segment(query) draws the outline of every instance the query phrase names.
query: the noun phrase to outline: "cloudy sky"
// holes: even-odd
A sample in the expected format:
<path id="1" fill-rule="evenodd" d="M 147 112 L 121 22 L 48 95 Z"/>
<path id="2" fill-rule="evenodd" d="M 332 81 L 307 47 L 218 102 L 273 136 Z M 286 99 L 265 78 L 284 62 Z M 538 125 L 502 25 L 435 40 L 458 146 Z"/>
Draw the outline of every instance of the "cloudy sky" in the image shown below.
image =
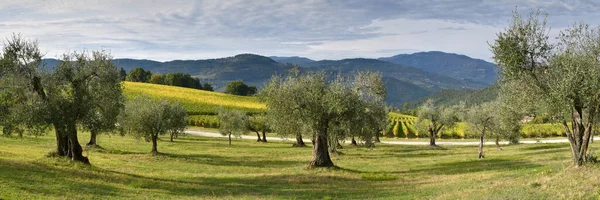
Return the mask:
<path id="1" fill-rule="evenodd" d="M 434 0 L 313 0 L 306 1 L 250 0 L 245 1 L 229 0 L 214 0 L 200 1 L 182 0 L 43 0 L 38 1 L 20 0 L 0 0 L 0 37 L 5 38 L 14 33 L 19 33 L 28 38 L 37 39 L 47 57 L 56 57 L 68 51 L 105 49 L 110 51 L 115 58 L 137 58 L 163 61 L 177 59 L 199 59 L 225 57 L 243 53 L 252 53 L 270 56 L 302 56 L 314 59 L 338 59 L 354 57 L 374 58 L 423 51 L 442 51 L 462 54 L 490 61 L 491 54 L 487 43 L 493 41 L 496 33 L 506 26 L 516 6 L 523 14 L 538 7 L 549 13 L 548 21 L 552 28 L 552 35 L 576 21 L 580 21 L 594 25 L 600 24 L 600 3 L 589 1 L 532 0 L 528 1 L 496 0 L 458 0 L 454 1 Z"/>

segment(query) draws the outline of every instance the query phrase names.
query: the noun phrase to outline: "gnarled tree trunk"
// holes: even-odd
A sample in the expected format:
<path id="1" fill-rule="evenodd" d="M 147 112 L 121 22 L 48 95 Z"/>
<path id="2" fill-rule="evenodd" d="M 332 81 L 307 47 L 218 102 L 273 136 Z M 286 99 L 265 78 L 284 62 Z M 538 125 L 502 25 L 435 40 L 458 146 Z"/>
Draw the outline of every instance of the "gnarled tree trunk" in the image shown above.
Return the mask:
<path id="1" fill-rule="evenodd" d="M 379 136 L 380 138 L 380 133 L 378 132 L 376 133 L 375 134 L 375 142 L 380 143 L 381 142 Z"/>
<path id="2" fill-rule="evenodd" d="M 266 135 L 266 131 L 262 131 L 262 142 L 267 142 Z"/>
<path id="3" fill-rule="evenodd" d="M 330 167 L 334 166 L 333 162 L 331 160 L 328 150 L 327 133 L 325 132 L 319 132 L 315 137 L 315 143 L 313 147 L 312 160 L 309 165 L 313 167 Z"/>
<path id="4" fill-rule="evenodd" d="M 352 145 L 356 146 L 357 144 L 357 143 L 354 136 L 352 136 L 351 142 L 351 146 Z"/>
<path id="5" fill-rule="evenodd" d="M 584 111 L 583 106 L 575 106 L 572 113 L 572 125 L 571 130 L 564 119 L 562 124 L 567 134 L 572 152 L 573 165 L 577 166 L 581 166 L 586 160 L 588 145 L 590 141 L 594 114 L 592 111 L 586 110 L 588 112 L 586 121 L 584 123 L 583 113 Z"/>
<path id="6" fill-rule="evenodd" d="M 53 123 L 55 130 L 57 146 L 57 150 L 56 155 L 61 156 L 67 156 L 69 152 L 69 140 L 66 131 L 66 127 L 63 125 L 57 122 Z"/>
<path id="7" fill-rule="evenodd" d="M 79 161 L 85 163 L 85 164 L 89 164 L 89 162 L 88 158 L 83 156 L 82 154 L 83 150 L 81 146 L 78 141 L 77 132 L 77 130 L 75 122 L 69 122 L 67 126 L 67 134 L 69 141 L 69 154 L 71 155 L 71 159 L 74 161 Z"/>
<path id="8" fill-rule="evenodd" d="M 90 146 L 96 146 L 97 144 L 97 137 L 98 131 L 96 130 L 90 130 L 90 141 L 85 145 Z"/>

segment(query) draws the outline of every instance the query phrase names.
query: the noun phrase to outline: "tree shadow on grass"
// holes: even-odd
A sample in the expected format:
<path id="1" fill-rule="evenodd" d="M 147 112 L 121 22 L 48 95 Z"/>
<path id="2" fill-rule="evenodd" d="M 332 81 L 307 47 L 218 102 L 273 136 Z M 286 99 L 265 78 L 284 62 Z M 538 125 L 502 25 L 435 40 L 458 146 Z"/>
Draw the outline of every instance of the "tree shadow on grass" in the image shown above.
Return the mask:
<path id="1" fill-rule="evenodd" d="M 538 150 L 557 149 L 564 148 L 569 148 L 569 145 L 565 143 L 557 143 L 555 144 L 532 144 L 531 146 L 523 148 L 523 150 L 529 150 L 533 151 Z"/>
<path id="2" fill-rule="evenodd" d="M 8 188 L 18 189 L 34 198 L 36 194 L 43 198 L 78 198 L 91 197 L 103 199 L 126 198 L 144 198 L 135 194 L 141 191 L 152 191 L 151 196 L 157 197 L 164 196 L 170 197 L 215 198 L 230 198 L 235 197 L 260 199 L 264 198 L 321 199 L 325 197 L 333 197 L 343 199 L 366 199 L 398 196 L 398 192 L 393 190 L 395 188 L 379 188 L 377 183 L 354 177 L 346 177 L 342 174 L 330 173 L 298 174 L 256 175 L 249 174 L 236 177 L 215 177 L 208 174 L 201 176 L 185 178 L 174 176 L 153 177 L 101 168 L 94 166 L 78 166 L 65 159 L 64 161 L 36 162 L 27 162 L 7 160 L 0 160 L 0 177 Z M 398 185 L 407 185 L 410 183 L 398 183 Z"/>
<path id="3" fill-rule="evenodd" d="M 388 189 L 382 189 L 372 190 L 378 186 L 371 182 L 357 178 L 350 178 L 335 176 L 313 174 L 291 175 L 270 175 L 238 177 L 195 177 L 182 180 L 159 179 L 130 174 L 119 172 L 112 172 L 118 174 L 132 177 L 139 181 L 139 187 L 149 189 L 165 190 L 171 195 L 196 197 L 201 198 L 212 197 L 210 198 L 229 197 L 234 196 L 260 198 L 322 199 L 324 197 L 334 197 L 342 199 L 365 199 L 397 196 L 397 193 Z"/>
<path id="4" fill-rule="evenodd" d="M 90 182 L 78 182 L 82 179 L 95 179 L 100 180 L 104 178 L 99 175 L 82 170 L 73 170 L 65 169 L 38 162 L 28 162 L 0 159 L 0 177 L 5 187 L 22 190 L 31 195 L 41 195 L 45 198 L 53 197 L 58 198 L 75 198 L 71 195 L 77 195 L 77 193 L 114 197 L 120 195 L 117 187 L 106 184 Z M 56 187 L 56 184 L 64 185 L 64 187 Z M 64 159 L 64 162 L 71 162 L 67 159 Z M 72 191 L 78 191 L 73 194 Z"/>
<path id="5" fill-rule="evenodd" d="M 257 157 L 228 157 L 215 155 L 201 154 L 179 154 L 165 153 L 161 153 L 158 155 L 170 158 L 183 160 L 210 165 L 219 166 L 237 166 L 256 167 L 260 168 L 271 167 L 276 167 L 297 166 L 305 163 L 301 161 L 270 160 L 268 159 L 261 159 L 257 160 Z"/>
<path id="6" fill-rule="evenodd" d="M 476 159 L 464 161 L 452 162 L 440 163 L 429 166 L 420 167 L 415 170 L 411 170 L 405 173 L 420 173 L 429 174 L 446 175 L 461 174 L 478 172 L 487 171 L 508 171 L 516 169 L 525 168 L 533 168 L 543 166 L 541 165 L 535 164 L 528 162 L 503 159 L 486 158 L 484 159 Z"/>

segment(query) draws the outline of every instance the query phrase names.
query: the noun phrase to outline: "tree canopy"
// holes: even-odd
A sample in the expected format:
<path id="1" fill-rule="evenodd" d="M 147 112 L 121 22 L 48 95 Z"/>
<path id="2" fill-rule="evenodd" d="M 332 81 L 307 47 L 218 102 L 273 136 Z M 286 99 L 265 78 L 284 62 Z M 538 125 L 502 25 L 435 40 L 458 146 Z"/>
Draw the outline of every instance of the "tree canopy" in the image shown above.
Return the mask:
<path id="1" fill-rule="evenodd" d="M 139 96 L 134 99 L 127 102 L 125 106 L 125 112 L 120 116 L 119 123 L 126 132 L 137 138 L 142 138 L 147 141 L 152 143 L 152 154 L 158 154 L 157 145 L 157 140 L 159 135 L 163 135 L 167 133 L 176 134 L 183 131 L 187 125 L 186 120 L 187 114 L 184 108 L 177 104 L 171 103 L 165 100 L 155 100 L 145 96 Z"/>
<path id="2" fill-rule="evenodd" d="M 362 85 L 359 78 L 349 79 L 338 76 L 334 81 L 328 82 L 325 72 L 316 72 L 299 76 L 295 74 L 285 77 L 274 76 L 267 85 L 261 95 L 267 106 L 267 118 L 276 133 L 289 133 L 288 127 L 294 132 L 305 132 L 313 135 L 313 158 L 310 165 L 317 167 L 328 167 L 333 166 L 329 153 L 330 139 L 337 138 L 337 134 L 348 131 L 347 127 L 354 123 L 360 123 L 360 117 L 369 110 L 366 105 L 371 99 L 361 95 L 362 92 L 371 93 L 375 96 L 385 93 L 380 79 L 375 79 Z M 359 90 L 358 84 L 370 90 Z"/>
<path id="3" fill-rule="evenodd" d="M 56 134 L 57 148 L 56 156 L 67 156 L 73 160 L 89 163 L 88 159 L 82 155 L 82 149 L 78 141 L 77 126 L 79 124 L 92 129 L 111 129 L 110 123 L 119 112 L 119 108 L 123 99 L 120 84 L 121 78 L 117 69 L 112 63 L 112 57 L 104 51 L 94 51 L 90 54 L 85 52 L 76 52 L 65 54 L 56 68 L 49 71 L 42 70 L 41 61 L 42 55 L 38 48 L 37 42 L 23 40 L 19 35 L 15 35 L 7 41 L 3 51 L 1 61 L 2 82 L 8 82 L 11 86 L 0 89 L 1 95 L 10 95 L 12 100 L 3 100 L 2 107 L 8 112 L 2 116 L 3 126 L 16 129 L 25 128 L 40 133 L 51 123 Z"/>
<path id="4" fill-rule="evenodd" d="M 573 164 L 579 166 L 586 161 L 587 151 L 594 120 L 598 114 L 600 90 L 600 27 L 593 28 L 586 24 L 577 23 L 560 33 L 556 43 L 550 43 L 547 26 L 544 13 L 538 10 L 524 19 L 516 10 L 509 27 L 497 35 L 497 39 L 491 46 L 495 61 L 498 63 L 502 77 L 500 81 L 503 95 L 507 97 L 505 103 L 522 110 L 530 110 L 534 109 L 543 110 L 554 118 L 559 120 L 563 126 L 571 145 Z"/>
<path id="5" fill-rule="evenodd" d="M 257 91 L 257 88 L 254 86 L 249 86 L 244 83 L 240 80 L 236 80 L 236 81 L 229 82 L 226 86 L 225 90 L 224 92 L 228 94 L 238 95 L 243 96 L 250 96 L 254 95 Z"/>

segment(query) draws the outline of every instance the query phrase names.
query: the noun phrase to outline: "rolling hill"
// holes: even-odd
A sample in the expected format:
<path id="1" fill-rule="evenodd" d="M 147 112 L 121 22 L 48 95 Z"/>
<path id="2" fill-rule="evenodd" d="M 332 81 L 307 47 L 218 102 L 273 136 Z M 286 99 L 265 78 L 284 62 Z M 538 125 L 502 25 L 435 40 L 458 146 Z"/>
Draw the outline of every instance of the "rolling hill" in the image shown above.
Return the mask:
<path id="1" fill-rule="evenodd" d="M 386 87 L 389 91 L 387 102 L 394 105 L 398 105 L 402 103 L 424 97 L 435 92 L 446 89 L 476 89 L 485 87 L 489 84 L 466 79 L 460 80 L 434 73 L 425 71 L 409 66 L 396 64 L 382 60 L 357 58 L 358 59 L 331 60 L 313 61 L 309 59 L 300 57 L 267 57 L 251 54 L 241 54 L 235 56 L 215 59 L 197 60 L 177 60 L 162 62 L 147 60 L 125 59 L 113 59 L 114 64 L 128 71 L 136 67 L 141 67 L 154 73 L 162 73 L 177 72 L 190 74 L 201 79 L 201 82 L 210 82 L 217 91 L 222 91 L 227 83 L 234 80 L 243 80 L 246 84 L 256 86 L 260 88 L 275 74 L 284 75 L 294 66 L 290 62 L 302 62 L 300 71 L 325 71 L 332 75 L 340 73 L 349 76 L 359 71 L 377 71 L 382 73 L 385 78 Z M 59 61 L 55 59 L 44 59 L 47 68 L 53 68 Z"/>
<path id="2" fill-rule="evenodd" d="M 270 58 L 275 61 L 284 64 L 290 63 L 293 64 L 300 64 L 300 65 L 309 63 L 314 62 L 316 62 L 313 60 L 308 58 L 295 56 L 289 57 L 270 56 L 269 58 Z"/>
<path id="3" fill-rule="evenodd" d="M 422 52 L 411 54 L 401 54 L 390 57 L 379 58 L 379 60 L 388 61 L 396 64 L 409 66 L 429 72 L 447 76 L 459 80 L 469 80 L 474 82 L 478 82 L 490 85 L 495 83 L 497 78 L 496 65 L 480 59 L 475 59 L 462 55 L 455 54 L 436 51 L 432 51 L 430 52 Z"/>
<path id="4" fill-rule="evenodd" d="M 448 106 L 457 105 L 463 100 L 467 106 L 476 105 L 483 103 L 492 101 L 496 99 L 500 88 L 497 84 L 495 84 L 488 87 L 480 89 L 472 90 L 460 90 L 448 89 L 437 92 L 425 97 L 412 101 L 408 102 L 410 108 L 415 108 L 419 106 L 429 99 L 433 100 L 435 104 Z"/>

